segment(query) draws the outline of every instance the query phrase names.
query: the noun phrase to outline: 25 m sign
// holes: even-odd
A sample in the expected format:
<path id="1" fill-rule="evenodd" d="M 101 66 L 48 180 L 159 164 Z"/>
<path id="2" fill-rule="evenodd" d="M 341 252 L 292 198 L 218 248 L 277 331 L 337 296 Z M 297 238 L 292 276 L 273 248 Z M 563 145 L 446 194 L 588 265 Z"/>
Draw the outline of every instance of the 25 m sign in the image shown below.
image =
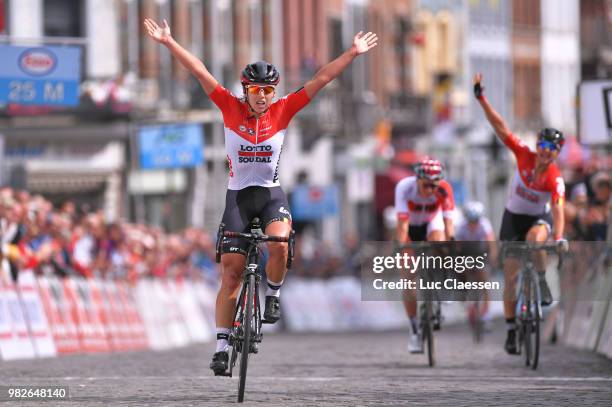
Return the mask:
<path id="1" fill-rule="evenodd" d="M 81 48 L 72 46 L 60 47 L 51 46 L 45 47 L 21 47 L 5 45 L 0 45 L 0 58 L 3 62 L 0 66 L 0 104 L 12 103 L 34 105 L 78 106 L 81 66 Z"/>

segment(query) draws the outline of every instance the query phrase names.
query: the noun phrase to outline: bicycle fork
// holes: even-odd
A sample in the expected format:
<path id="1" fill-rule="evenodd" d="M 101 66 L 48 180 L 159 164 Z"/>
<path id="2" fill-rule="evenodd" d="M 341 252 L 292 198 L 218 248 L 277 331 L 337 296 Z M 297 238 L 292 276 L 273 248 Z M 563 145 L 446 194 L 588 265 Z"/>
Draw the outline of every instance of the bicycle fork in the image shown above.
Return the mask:
<path id="1" fill-rule="evenodd" d="M 518 284 L 519 290 L 515 310 L 515 314 L 517 318 L 516 330 L 518 337 L 518 353 L 521 354 L 523 343 L 527 338 L 524 337 L 525 331 L 525 325 L 532 324 L 536 314 L 541 315 L 541 297 L 539 284 L 537 282 L 537 276 L 529 262 L 526 267 L 519 275 Z M 535 297 L 531 295 L 535 291 Z"/>

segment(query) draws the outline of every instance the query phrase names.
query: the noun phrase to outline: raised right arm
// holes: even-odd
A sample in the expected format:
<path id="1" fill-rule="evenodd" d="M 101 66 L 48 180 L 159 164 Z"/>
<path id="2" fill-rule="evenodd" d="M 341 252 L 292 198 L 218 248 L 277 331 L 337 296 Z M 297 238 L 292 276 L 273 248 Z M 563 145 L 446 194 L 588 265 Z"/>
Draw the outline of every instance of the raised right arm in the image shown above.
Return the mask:
<path id="1" fill-rule="evenodd" d="M 164 26 L 160 27 L 154 20 L 147 18 L 144 21 L 145 28 L 150 37 L 157 42 L 166 46 L 173 56 L 178 59 L 181 64 L 192 74 L 197 78 L 207 95 L 210 95 L 216 87 L 218 82 L 207 69 L 202 61 L 188 51 L 175 41 L 171 35 L 170 28 L 166 20 L 164 20 Z"/>
<path id="2" fill-rule="evenodd" d="M 511 132 L 501 116 L 490 104 L 484 94 L 484 88 L 481 83 L 482 79 L 482 74 L 477 74 L 474 78 L 474 92 L 476 97 L 484 111 L 486 117 L 489 122 L 502 142 L 506 143 L 506 139 L 510 136 Z"/>

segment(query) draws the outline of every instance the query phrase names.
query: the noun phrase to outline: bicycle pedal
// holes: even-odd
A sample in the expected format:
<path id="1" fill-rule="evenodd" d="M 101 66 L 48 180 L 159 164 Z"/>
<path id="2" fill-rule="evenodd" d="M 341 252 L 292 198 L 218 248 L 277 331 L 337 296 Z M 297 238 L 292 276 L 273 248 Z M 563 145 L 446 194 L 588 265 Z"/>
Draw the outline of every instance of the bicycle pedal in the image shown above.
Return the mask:
<path id="1" fill-rule="evenodd" d="M 230 372 L 226 371 L 222 372 L 218 372 L 220 373 L 214 372 L 215 377 L 216 376 L 225 377 L 232 377 L 232 374 Z"/>

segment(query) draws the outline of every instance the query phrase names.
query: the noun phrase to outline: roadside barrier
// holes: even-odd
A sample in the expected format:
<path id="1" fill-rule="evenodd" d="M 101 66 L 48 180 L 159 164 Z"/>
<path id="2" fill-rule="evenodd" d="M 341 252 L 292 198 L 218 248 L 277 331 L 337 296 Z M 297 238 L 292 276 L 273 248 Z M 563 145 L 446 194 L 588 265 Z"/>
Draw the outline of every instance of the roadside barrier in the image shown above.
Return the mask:
<path id="1" fill-rule="evenodd" d="M 132 286 L 123 281 L 37 276 L 30 270 L 20 271 L 18 284 L 13 282 L 6 266 L 2 265 L 0 273 L 0 360 L 22 359 L 88 352 L 116 352 L 144 349 L 161 350 L 214 340 L 214 309 L 217 289 L 204 281 L 143 279 Z M 284 284 L 282 297 L 284 328 L 296 332 L 317 332 L 407 329 L 407 322 L 402 303 L 398 301 L 362 301 L 359 279 L 344 276 L 326 280 L 291 278 Z M 612 359 L 612 272 L 599 274 L 575 287 L 574 300 L 563 302 L 563 311 L 567 316 L 561 332 L 560 340 L 568 345 L 599 352 Z M 462 302 L 443 304 L 445 323 L 463 322 L 467 316 Z M 492 302 L 489 310 L 493 317 L 502 316 L 501 302 Z M 598 301 L 576 301 L 575 298 L 583 298 L 589 290 L 596 290 Z M 268 332 L 278 330 L 279 324 L 267 328 Z"/>
<path id="2" fill-rule="evenodd" d="M 564 310 L 567 314 L 561 339 L 566 344 L 574 347 L 598 352 L 612 359 L 612 267 L 602 258 L 600 264 L 577 285 L 564 294 L 571 299 L 564 302 Z"/>
<path id="3" fill-rule="evenodd" d="M 195 343 L 211 341 L 214 337 L 214 304 L 216 295 L 215 290 L 201 282 L 142 279 L 133 287 L 122 281 L 36 276 L 32 270 L 20 271 L 18 284 L 14 283 L 6 266 L 2 265 L 0 276 L 0 360 L 26 359 L 84 352 L 114 352 L 144 349 L 163 349 Z"/>

